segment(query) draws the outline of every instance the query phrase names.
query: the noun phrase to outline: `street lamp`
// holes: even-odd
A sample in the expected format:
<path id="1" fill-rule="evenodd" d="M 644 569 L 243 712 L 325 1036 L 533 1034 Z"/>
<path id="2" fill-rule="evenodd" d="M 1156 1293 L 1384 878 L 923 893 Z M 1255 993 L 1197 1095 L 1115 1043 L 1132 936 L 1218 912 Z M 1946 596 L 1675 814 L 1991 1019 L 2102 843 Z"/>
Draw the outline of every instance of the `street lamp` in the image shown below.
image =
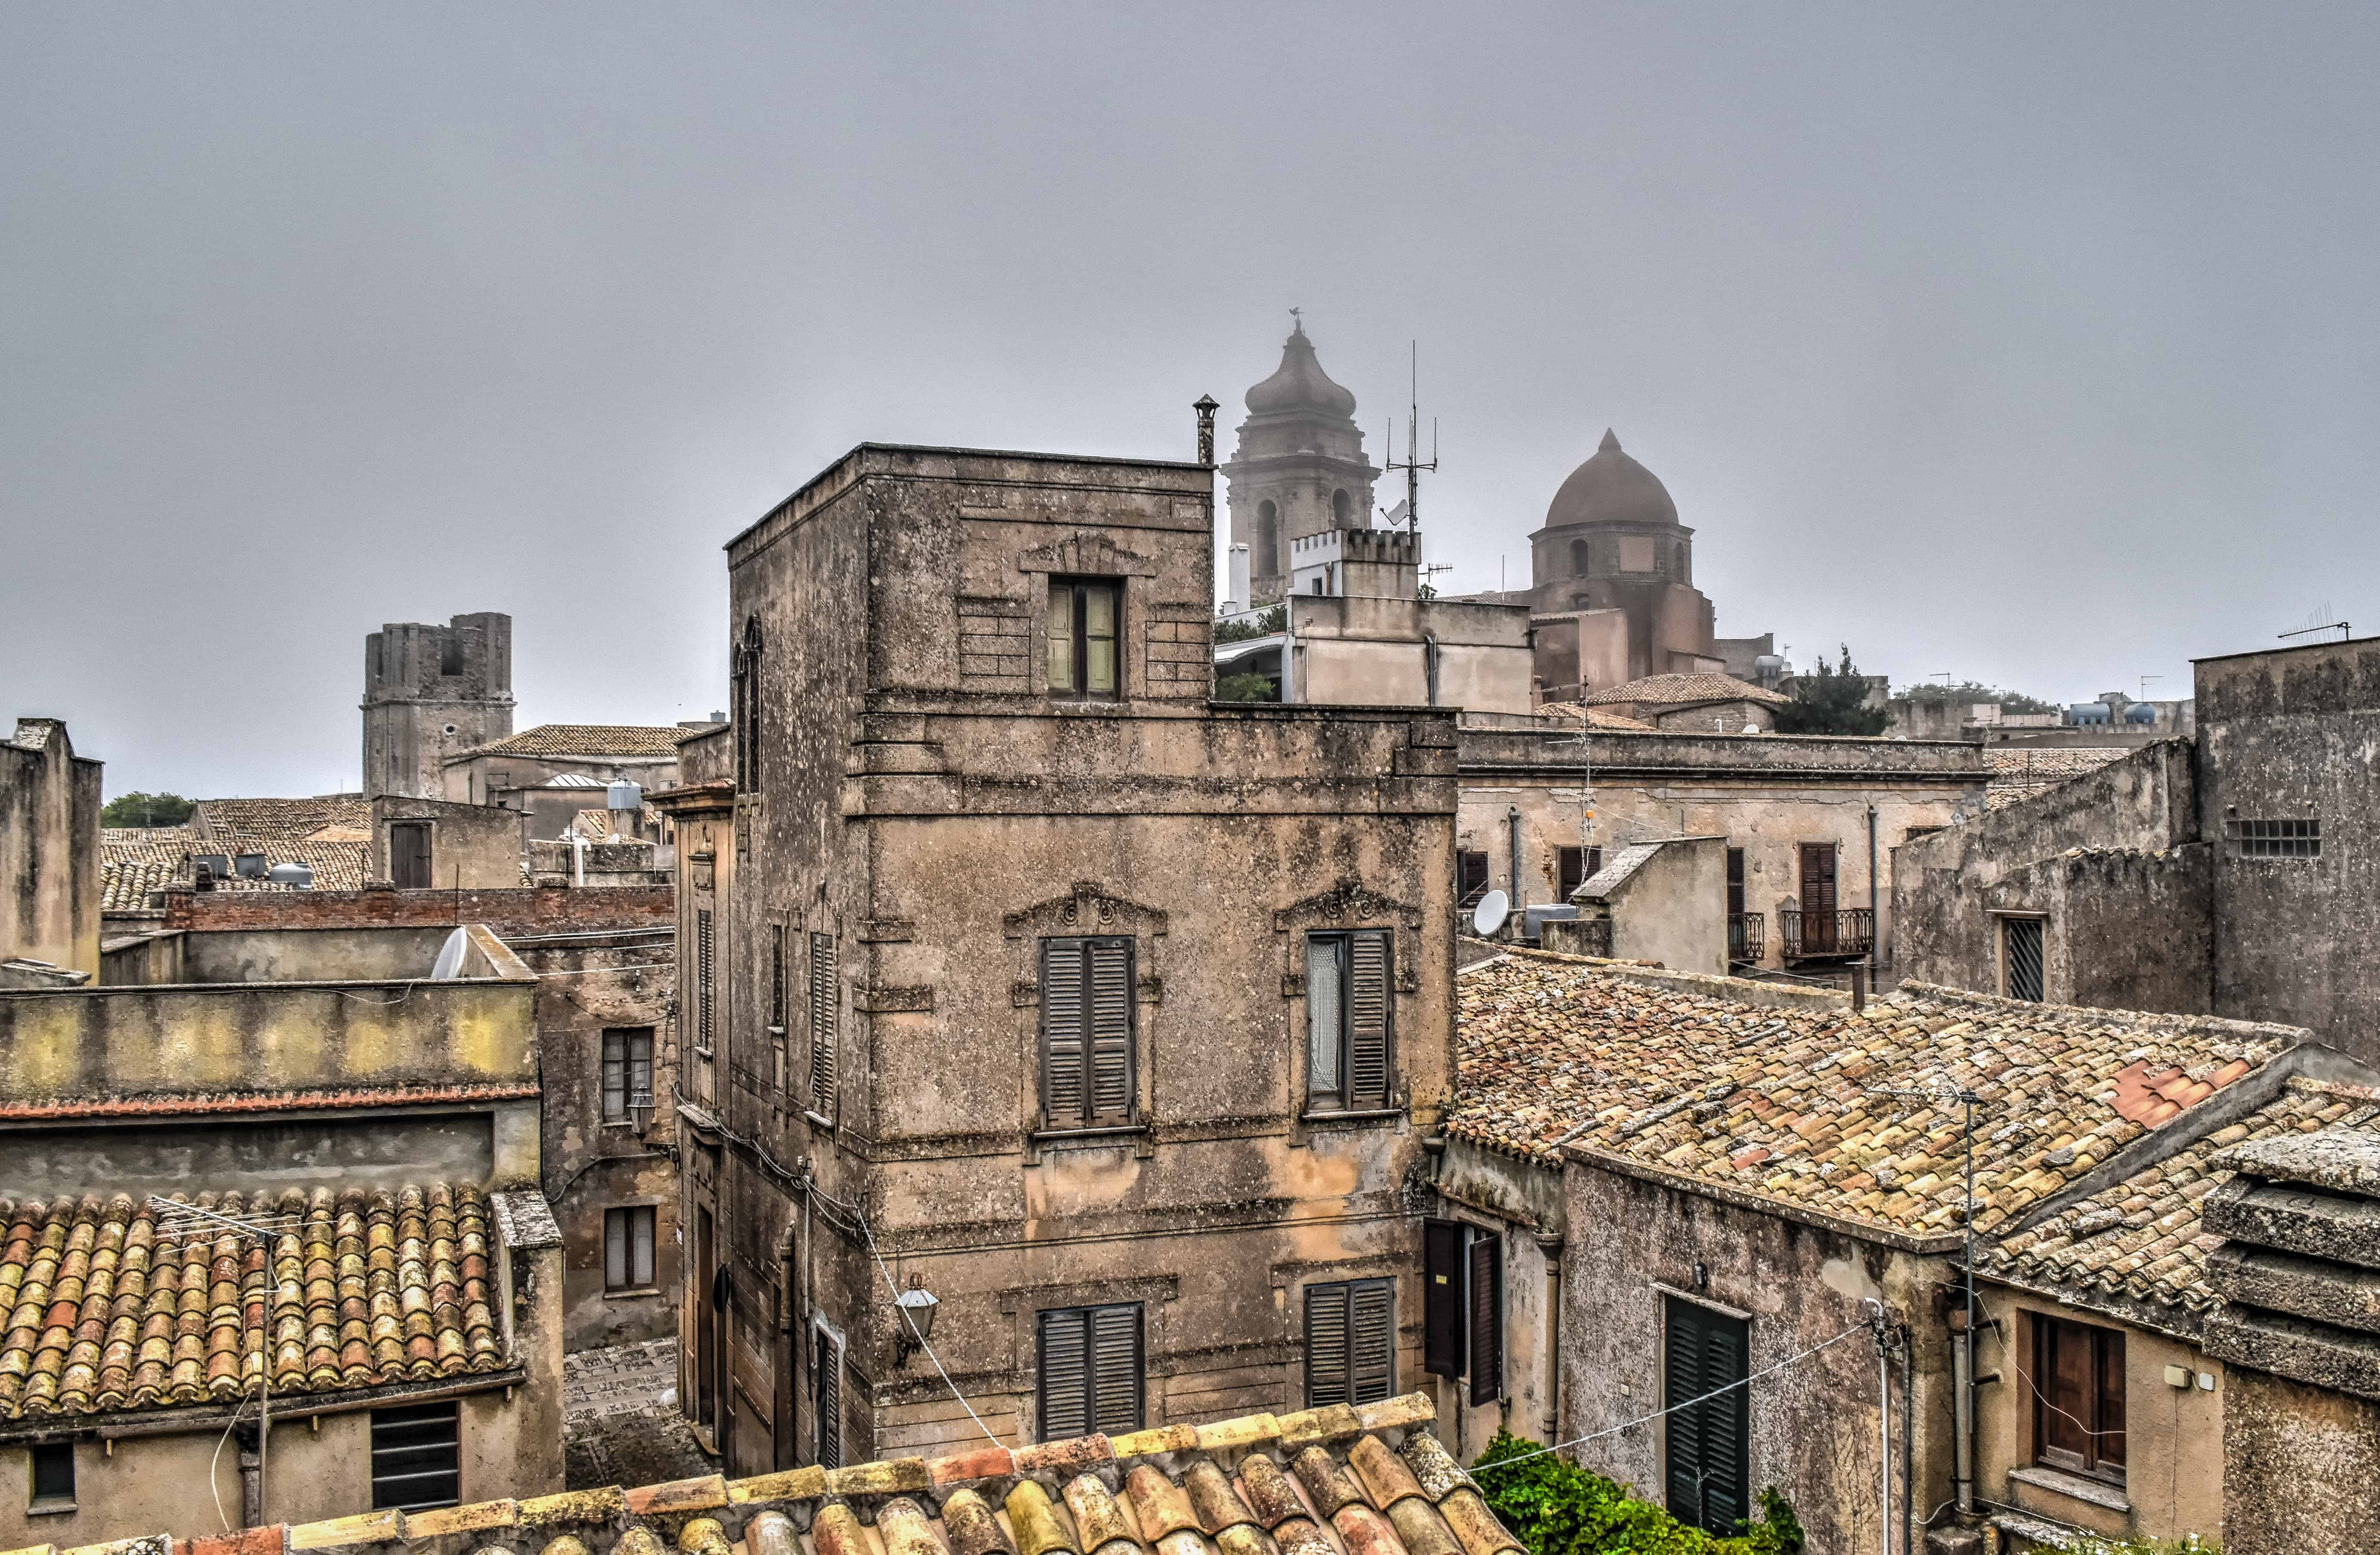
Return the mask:
<path id="1" fill-rule="evenodd" d="M 911 1287 L 896 1295 L 895 1307 L 905 1320 L 903 1330 L 896 1334 L 896 1366 L 905 1366 L 909 1356 L 925 1346 L 933 1326 L 940 1299 L 918 1284 L 914 1278 Z"/>

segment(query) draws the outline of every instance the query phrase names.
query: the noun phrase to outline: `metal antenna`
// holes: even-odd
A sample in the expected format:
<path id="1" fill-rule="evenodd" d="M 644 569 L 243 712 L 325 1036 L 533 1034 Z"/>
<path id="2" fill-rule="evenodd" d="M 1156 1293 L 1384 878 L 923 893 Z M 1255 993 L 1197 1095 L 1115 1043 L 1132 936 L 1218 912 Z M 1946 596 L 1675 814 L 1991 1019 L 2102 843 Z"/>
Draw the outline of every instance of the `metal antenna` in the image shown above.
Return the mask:
<path id="1" fill-rule="evenodd" d="M 1412 343 L 1411 379 L 1406 458 L 1401 462 L 1394 458 L 1393 426 L 1391 421 L 1385 461 L 1387 470 L 1404 470 L 1408 489 L 1406 514 L 1409 533 L 1417 535 L 1419 474 L 1426 470 L 1434 472 L 1438 469 L 1437 424 L 1434 418 L 1432 458 L 1426 462 L 1418 461 L 1417 368 L 1417 340 Z"/>
<path id="2" fill-rule="evenodd" d="M 263 1311 L 257 1336 L 259 1358 L 257 1500 L 260 1517 L 267 1517 L 270 1415 L 271 1340 L 275 1288 L 273 1259 L 274 1239 L 293 1227 L 293 1217 L 270 1213 L 245 1220 L 222 1214 L 188 1202 L 151 1195 L 145 1202 L 154 1218 L 159 1238 L 168 1240 L 233 1236 L 258 1244 L 264 1257 L 260 1291 Z M 241 1279 L 241 1306 L 246 1306 L 246 1281 Z M 302 1223 L 303 1216 L 294 1217 L 295 1223 Z"/>

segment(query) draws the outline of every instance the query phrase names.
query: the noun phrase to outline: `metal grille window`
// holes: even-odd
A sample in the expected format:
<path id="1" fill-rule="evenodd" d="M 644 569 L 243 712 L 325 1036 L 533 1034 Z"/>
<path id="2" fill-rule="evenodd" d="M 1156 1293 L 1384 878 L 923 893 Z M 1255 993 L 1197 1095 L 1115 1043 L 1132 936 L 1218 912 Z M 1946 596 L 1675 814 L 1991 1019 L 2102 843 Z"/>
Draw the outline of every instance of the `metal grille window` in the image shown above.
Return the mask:
<path id="1" fill-rule="evenodd" d="M 608 1028 L 601 1036 L 601 1103 L 604 1123 L 630 1123 L 632 1109 L 653 1107 L 652 1072 L 653 1032 L 649 1028 Z"/>
<path id="2" fill-rule="evenodd" d="M 1488 889 L 1488 856 L 1485 851 L 1463 850 L 1457 853 L 1457 906 L 1467 909 L 1476 905 Z"/>
<path id="3" fill-rule="evenodd" d="M 459 1504 L 459 1413 L 456 1402 L 440 1403 L 371 1411 L 370 1427 L 372 1510 L 397 1509 L 411 1512 Z"/>
<path id="4" fill-rule="evenodd" d="M 2003 928 L 2005 996 L 2010 998 L 2038 1002 L 2046 999 L 2045 963 L 2045 922 L 2038 918 L 2008 917 L 2002 920 Z"/>
<path id="5" fill-rule="evenodd" d="M 607 1291 L 639 1290 L 655 1286 L 655 1208 L 648 1205 L 608 1209 L 605 1212 L 605 1283 Z"/>
<path id="6" fill-rule="evenodd" d="M 837 1081 L 837 1053 L 840 1002 L 836 940 L 832 934 L 814 932 L 809 936 L 810 958 L 808 994 L 810 1030 L 810 1087 L 812 1109 L 820 1115 L 832 1117 Z"/>
<path id="7" fill-rule="evenodd" d="M 714 999 L 713 961 L 714 957 L 713 914 L 705 907 L 696 912 L 697 1045 L 706 1051 L 712 1047 Z"/>
<path id="8" fill-rule="evenodd" d="M 1317 1111 L 1382 1109 L 1390 1104 L 1391 983 L 1391 931 L 1382 929 L 1308 935 L 1306 949 L 1305 999 L 1308 1031 L 1308 1089 L 1310 1105 Z"/>
<path id="9" fill-rule="evenodd" d="M 1727 1534 L 1750 1514 L 1749 1456 L 1749 1323 L 1677 1297 L 1666 1297 L 1663 1406 L 1669 1410 L 1664 1468 L 1668 1510 L 1681 1521 L 1716 1534 Z"/>
<path id="10" fill-rule="evenodd" d="M 1144 1422 L 1142 1306 L 1137 1303 L 1046 1310 L 1039 1314 L 1038 1342 L 1040 1440 L 1056 1441 L 1096 1433 L 1113 1435 L 1141 1430 Z"/>
<path id="11" fill-rule="evenodd" d="M 2268 858 L 2310 858 L 2321 856 L 2320 822 L 2316 818 L 2268 820 L 2228 820 L 2226 826 L 2240 857 Z"/>
<path id="12" fill-rule="evenodd" d="M 1309 1285 L 1305 1288 L 1305 1331 L 1306 1403 L 1309 1407 L 1378 1402 L 1394 1393 L 1394 1281 L 1383 1279 Z"/>
<path id="13" fill-rule="evenodd" d="M 1135 1112 L 1133 1053 L 1135 1011 L 1134 994 L 1134 942 L 1128 937 L 1050 939 L 1044 942 L 1041 974 L 1043 1110 L 1047 1126 L 1054 1129 L 1117 1126 L 1131 1124 Z"/>

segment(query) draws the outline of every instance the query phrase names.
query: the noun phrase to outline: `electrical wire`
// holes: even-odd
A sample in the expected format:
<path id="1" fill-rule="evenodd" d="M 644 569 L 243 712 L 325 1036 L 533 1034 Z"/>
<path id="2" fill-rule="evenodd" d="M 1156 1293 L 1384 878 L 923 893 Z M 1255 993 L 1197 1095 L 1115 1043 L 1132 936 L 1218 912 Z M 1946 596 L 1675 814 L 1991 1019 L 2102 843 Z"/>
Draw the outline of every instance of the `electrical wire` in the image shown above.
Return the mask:
<path id="1" fill-rule="evenodd" d="M 1690 1408 L 1786 1369 L 1856 1334 L 1873 1333 L 1872 1324 L 1864 1320 L 1841 1332 L 1757 1372 L 1695 1397 L 1596 1433 L 1474 1466 L 1473 1473 L 1495 1468 L 1564 1451 L 1630 1430 L 1679 1411 Z"/>
<path id="2" fill-rule="evenodd" d="M 878 1249 L 864 1211 L 853 1207 L 871 1254 L 883 1275 L 892 1297 L 892 1305 L 908 1327 L 917 1345 L 933 1364 L 946 1386 L 986 1438 L 995 1445 L 1004 1445 L 984 1422 L 952 1379 L 910 1312 L 899 1300 L 900 1293 L 893 1276 Z"/>

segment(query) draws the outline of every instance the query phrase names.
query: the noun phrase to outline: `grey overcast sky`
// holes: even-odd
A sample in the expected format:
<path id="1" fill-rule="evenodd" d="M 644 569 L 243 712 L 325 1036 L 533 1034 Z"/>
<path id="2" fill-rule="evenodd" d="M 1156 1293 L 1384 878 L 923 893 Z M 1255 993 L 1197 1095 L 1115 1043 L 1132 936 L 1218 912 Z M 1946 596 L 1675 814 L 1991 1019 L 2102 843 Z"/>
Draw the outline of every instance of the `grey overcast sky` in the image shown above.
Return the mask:
<path id="1" fill-rule="evenodd" d="M 1197 395 L 1226 402 L 1226 437 L 1299 305 L 1330 372 L 1355 392 L 1373 456 L 1419 339 L 1424 413 L 1441 419 L 1443 471 L 1425 492 L 1426 550 L 1463 589 L 1525 577 L 1525 535 L 1609 424 L 1676 496 L 1724 635 L 1775 630 L 1800 662 L 1840 642 L 1898 684 L 1946 671 L 2067 700 L 2115 687 L 2185 695 L 2190 657 L 2260 647 L 2324 609 L 2379 627 L 2374 507 L 2380 482 L 2379 7 L 2369 5 L 929 6 L 35 5 L 0 12 L 0 711 L 66 716 L 116 792 L 317 793 L 357 784 L 362 637 L 381 623 L 498 609 L 515 616 L 518 722 L 675 722 L 724 700 L 724 540 L 855 442 L 876 440 L 1187 457 Z"/>

